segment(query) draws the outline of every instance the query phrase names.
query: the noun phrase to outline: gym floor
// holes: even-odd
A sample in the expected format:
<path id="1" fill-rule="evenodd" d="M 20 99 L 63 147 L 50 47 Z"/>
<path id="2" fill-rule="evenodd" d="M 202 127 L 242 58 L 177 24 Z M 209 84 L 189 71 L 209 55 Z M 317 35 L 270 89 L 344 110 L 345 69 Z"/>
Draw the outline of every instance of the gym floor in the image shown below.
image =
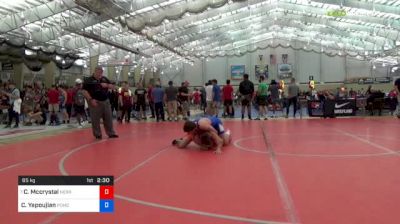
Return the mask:
<path id="1" fill-rule="evenodd" d="M 216 155 L 210 151 L 201 151 L 193 144 L 187 149 L 178 149 L 171 146 L 172 139 L 183 135 L 181 122 L 114 124 L 121 138 L 95 141 L 89 128 L 6 144 L 0 146 L 0 170 L 2 207 L 0 211 L 1 223 L 49 223 L 60 224 L 115 223 L 160 224 L 181 223 L 200 224 L 257 223 L 354 224 L 399 223 L 400 217 L 400 174 L 400 128 L 399 119 L 387 118 L 306 119 L 281 119 L 262 121 L 224 120 L 224 126 L 231 130 L 233 138 L 232 144 L 224 148 L 222 155 Z M 113 175 L 115 179 L 115 212 L 111 214 L 87 213 L 17 213 L 17 175 Z"/>

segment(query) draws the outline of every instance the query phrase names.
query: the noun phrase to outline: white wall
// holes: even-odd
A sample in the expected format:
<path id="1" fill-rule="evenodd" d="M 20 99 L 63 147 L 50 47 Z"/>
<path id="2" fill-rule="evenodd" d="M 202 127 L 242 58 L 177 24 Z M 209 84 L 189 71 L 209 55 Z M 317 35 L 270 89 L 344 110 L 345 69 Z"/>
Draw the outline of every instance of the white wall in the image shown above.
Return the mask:
<path id="1" fill-rule="evenodd" d="M 313 76 L 315 81 L 317 81 L 317 82 L 321 81 L 320 74 L 321 69 L 320 64 L 321 66 L 321 61 L 320 54 L 317 54 L 312 52 L 298 51 L 295 59 L 296 65 L 294 73 L 294 76 L 298 82 L 308 82 L 309 80 L 309 76 Z"/>
<path id="2" fill-rule="evenodd" d="M 365 77 L 371 77 L 371 67 L 370 63 L 366 61 L 361 61 L 347 56 L 346 61 L 347 77 L 348 79 L 360 77 L 364 76 Z"/>
<path id="3" fill-rule="evenodd" d="M 288 63 L 293 65 L 293 74 L 298 82 L 308 82 L 311 74 L 317 82 L 342 82 L 347 79 L 361 77 L 380 77 L 387 76 L 387 67 L 383 67 L 378 66 L 374 71 L 368 61 L 361 61 L 354 58 L 337 56 L 332 57 L 322 54 L 300 50 L 295 50 L 288 48 L 279 47 L 274 49 L 257 50 L 253 52 L 240 57 L 224 57 L 210 58 L 208 60 L 197 60 L 193 66 L 185 64 L 183 69 L 176 71 L 175 68 L 163 70 L 164 74 L 161 78 L 165 83 L 172 78 L 176 84 L 188 79 L 192 86 L 198 86 L 202 85 L 207 81 L 211 79 L 217 79 L 219 83 L 224 84 L 226 79 L 230 79 L 230 70 L 232 65 L 245 65 L 245 70 L 249 75 L 251 80 L 255 82 L 255 65 L 260 64 L 259 55 L 263 55 L 263 62 L 269 66 L 269 80 L 273 79 L 277 79 L 277 65 L 270 65 L 270 54 L 274 54 L 276 58 L 276 64 L 282 63 L 282 54 L 288 54 Z M 240 81 L 232 81 L 233 84 L 239 84 Z"/>
<path id="4" fill-rule="evenodd" d="M 321 70 L 320 79 L 317 81 L 328 82 L 334 82 L 343 81 L 345 80 L 346 72 L 344 64 L 345 57 L 331 57 L 324 54 L 320 55 L 321 61 L 321 65 L 320 63 Z"/>

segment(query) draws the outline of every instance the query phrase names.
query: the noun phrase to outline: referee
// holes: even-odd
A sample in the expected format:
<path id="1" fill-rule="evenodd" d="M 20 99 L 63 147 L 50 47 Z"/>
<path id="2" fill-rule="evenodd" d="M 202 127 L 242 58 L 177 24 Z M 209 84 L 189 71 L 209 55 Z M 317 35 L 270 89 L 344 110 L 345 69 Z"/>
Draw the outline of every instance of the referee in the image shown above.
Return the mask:
<path id="1" fill-rule="evenodd" d="M 112 116 L 111 105 L 108 98 L 108 93 L 109 89 L 113 89 L 114 85 L 107 78 L 103 76 L 103 70 L 101 66 L 96 66 L 95 70 L 93 75 L 85 80 L 83 86 L 84 91 L 84 95 L 88 102 L 89 106 L 93 134 L 96 139 L 102 139 L 102 134 L 100 126 L 100 120 L 103 119 L 104 128 L 109 138 L 118 138 L 118 136 L 115 132 L 113 126 Z"/>

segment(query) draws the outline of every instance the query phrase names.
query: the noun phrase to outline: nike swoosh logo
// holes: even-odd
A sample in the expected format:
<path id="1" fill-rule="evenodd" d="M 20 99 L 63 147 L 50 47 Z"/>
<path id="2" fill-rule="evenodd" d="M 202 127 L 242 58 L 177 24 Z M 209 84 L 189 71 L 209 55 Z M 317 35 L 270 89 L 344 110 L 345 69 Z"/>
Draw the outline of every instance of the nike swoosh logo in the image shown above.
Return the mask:
<path id="1" fill-rule="evenodd" d="M 336 102 L 335 107 L 336 108 L 340 108 L 350 103 L 351 102 L 347 102 L 342 104 L 337 104 Z"/>

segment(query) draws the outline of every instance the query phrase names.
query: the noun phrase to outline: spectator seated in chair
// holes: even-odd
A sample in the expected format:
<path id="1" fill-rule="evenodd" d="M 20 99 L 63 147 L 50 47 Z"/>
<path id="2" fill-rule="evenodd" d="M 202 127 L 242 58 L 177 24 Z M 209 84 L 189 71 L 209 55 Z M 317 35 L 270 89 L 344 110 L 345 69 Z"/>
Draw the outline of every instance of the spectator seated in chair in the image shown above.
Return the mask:
<path id="1" fill-rule="evenodd" d="M 40 108 L 40 104 L 36 104 L 35 108 L 33 110 L 29 110 L 27 113 L 27 120 L 25 124 L 25 125 L 29 126 L 35 123 L 38 125 L 44 125 L 46 121 L 46 118 L 45 113 L 41 107 Z"/>

